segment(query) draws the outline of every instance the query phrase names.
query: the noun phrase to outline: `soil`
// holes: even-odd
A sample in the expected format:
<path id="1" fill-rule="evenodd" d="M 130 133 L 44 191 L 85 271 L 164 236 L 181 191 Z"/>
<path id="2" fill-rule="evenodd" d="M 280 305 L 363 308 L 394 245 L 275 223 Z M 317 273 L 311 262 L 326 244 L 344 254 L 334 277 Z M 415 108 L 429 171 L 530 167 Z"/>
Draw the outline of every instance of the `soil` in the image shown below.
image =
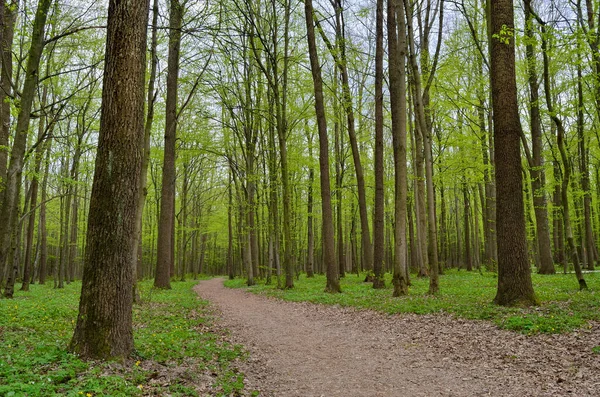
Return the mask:
<path id="1" fill-rule="evenodd" d="M 591 350 L 600 344 L 600 324 L 594 323 L 587 328 L 570 334 L 526 336 L 501 329 L 489 322 L 465 320 L 448 315 L 388 315 L 366 310 L 302 303 L 286 302 L 224 287 L 222 279 L 201 281 L 194 289 L 201 297 L 212 302 L 219 313 L 219 324 L 229 329 L 232 341 L 244 345 L 249 352 L 249 359 L 238 364 L 246 376 L 246 390 L 259 390 L 261 396 L 342 396 L 346 397 L 375 396 L 600 396 L 600 355 Z"/>

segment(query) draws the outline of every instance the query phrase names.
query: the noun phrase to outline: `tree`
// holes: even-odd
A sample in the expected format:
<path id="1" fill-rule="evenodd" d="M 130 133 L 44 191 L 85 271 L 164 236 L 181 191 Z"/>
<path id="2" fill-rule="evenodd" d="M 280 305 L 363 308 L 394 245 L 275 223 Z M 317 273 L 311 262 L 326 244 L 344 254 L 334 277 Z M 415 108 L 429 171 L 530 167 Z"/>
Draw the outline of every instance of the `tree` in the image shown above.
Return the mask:
<path id="1" fill-rule="evenodd" d="M 393 283 L 394 287 L 393 296 L 397 297 L 408 294 L 408 268 L 406 262 L 407 245 L 406 234 L 407 200 L 407 175 L 406 152 L 406 116 L 407 112 L 406 101 L 406 76 L 405 72 L 407 49 L 405 14 L 404 2 L 396 0 L 388 0 L 387 7 L 388 48 L 390 71 L 390 102 L 392 122 L 392 132 L 394 156 L 394 184 L 395 188 L 394 207 L 394 262 Z"/>
<path id="2" fill-rule="evenodd" d="M 319 62 L 317 51 L 313 18 L 314 18 L 314 12 L 312 4 L 312 0 L 305 0 L 305 15 L 310 63 L 312 75 L 315 100 L 315 109 L 317 120 L 320 150 L 319 155 L 322 216 L 322 223 L 323 257 L 324 265 L 327 270 L 327 282 L 325 291 L 333 293 L 337 293 L 341 292 L 339 280 L 339 270 L 335 255 L 335 251 L 333 218 L 331 200 L 331 192 L 329 172 L 329 149 L 324 101 L 323 96 L 323 85 L 321 73 L 321 66 Z"/>
<path id="3" fill-rule="evenodd" d="M 132 308 L 133 266 L 132 259 L 135 248 L 136 213 L 139 201 L 139 184 L 143 147 L 144 125 L 144 83 L 146 67 L 146 42 L 149 0 L 114 0 L 109 3 L 102 103 L 96 162 L 89 212 L 86 250 L 79 312 L 73 337 L 69 346 L 69 350 L 85 358 L 99 359 L 122 358 L 129 356 L 133 349 Z"/>
<path id="4" fill-rule="evenodd" d="M 175 189 L 176 169 L 175 165 L 176 151 L 178 82 L 179 70 L 179 59 L 181 40 L 181 30 L 183 10 L 179 0 L 170 0 L 169 39 L 169 50 L 168 63 L 166 113 L 164 154 L 160 213 L 158 235 L 157 262 L 154 286 L 158 288 L 170 289 L 170 279 L 174 256 L 174 233 Z"/>
<path id="5" fill-rule="evenodd" d="M 528 306 L 537 303 L 532 284 L 530 267 L 527 256 L 520 146 L 520 140 L 522 133 L 517 103 L 517 92 L 515 66 L 514 13 L 512 0 L 496 0 L 491 3 L 492 44 L 491 49 L 491 79 L 494 132 L 494 147 L 503 149 L 496 152 L 497 220 L 498 252 L 498 284 L 496 296 L 494 300 L 497 304 L 507 306 L 519 305 Z"/>
<path id="6" fill-rule="evenodd" d="M 8 147 L 10 130 L 10 101 L 7 100 L 12 92 L 12 80 L 13 70 L 12 47 L 13 43 L 15 22 L 18 9 L 19 1 L 15 0 L 12 1 L 0 0 L 0 20 L 2 24 L 0 31 L 0 132 L 0 145 Z M 0 177 L 4 180 L 6 176 L 8 154 L 5 149 L 0 149 Z M 0 272 L 4 266 L 0 263 Z"/>
<path id="7" fill-rule="evenodd" d="M 26 74 L 20 101 L 20 108 L 7 171 L 5 188 L 2 195 L 2 207 L 0 211 L 0 269 L 3 269 L 9 257 L 9 251 L 11 244 L 11 238 L 17 229 L 19 200 L 27 141 L 32 108 L 38 81 L 40 61 L 44 45 L 44 35 L 47 16 L 52 0 L 40 0 L 38 6 L 35 17 L 27 63 Z M 9 275 L 4 293 L 5 297 L 12 298 L 14 291 L 14 282 L 16 277 L 17 269 L 9 270 Z"/>
<path id="8" fill-rule="evenodd" d="M 373 224 L 374 241 L 373 250 L 373 266 L 375 277 L 373 284 L 373 288 L 383 288 L 385 284 L 382 276 L 382 272 L 384 263 L 384 230 L 385 226 L 384 222 L 385 212 L 384 202 L 385 198 L 384 183 L 384 142 L 383 131 L 384 127 L 383 106 L 383 59 L 384 55 L 383 42 L 383 13 L 384 0 L 377 0 L 376 9 L 376 43 L 375 66 L 375 166 L 375 200 Z"/>
<path id="9" fill-rule="evenodd" d="M 543 188 L 545 181 L 545 174 L 543 170 L 541 117 L 539 106 L 539 84 L 536 67 L 536 57 L 533 34 L 534 17 L 532 13 L 531 0 L 524 0 L 526 47 L 527 68 L 530 91 L 530 116 L 532 147 L 533 155 L 529 153 L 528 146 L 524 140 L 524 145 L 530 167 L 531 184 L 536 221 L 537 242 L 540 261 L 538 272 L 542 274 L 554 274 L 555 272 L 551 250 L 546 198 Z"/>

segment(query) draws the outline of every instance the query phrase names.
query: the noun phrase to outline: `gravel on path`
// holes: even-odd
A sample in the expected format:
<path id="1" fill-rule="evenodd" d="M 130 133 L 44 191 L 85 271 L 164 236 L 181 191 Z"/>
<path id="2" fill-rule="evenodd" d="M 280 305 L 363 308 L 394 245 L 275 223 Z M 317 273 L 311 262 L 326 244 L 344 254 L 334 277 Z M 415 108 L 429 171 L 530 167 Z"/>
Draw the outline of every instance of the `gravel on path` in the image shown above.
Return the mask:
<path id="1" fill-rule="evenodd" d="M 448 315 L 388 315 L 366 310 L 302 303 L 287 302 L 255 295 L 245 291 L 225 288 L 222 279 L 211 279 L 199 283 L 194 289 L 201 297 L 210 301 L 219 312 L 218 322 L 230 330 L 233 342 L 243 344 L 249 352 L 249 359 L 239 365 L 246 376 L 246 389 L 260 391 L 262 396 L 334 397 L 385 396 L 600 396 L 600 355 L 591 350 L 600 344 L 600 323 L 570 334 L 526 336 L 503 330 L 488 322 L 465 320 Z"/>

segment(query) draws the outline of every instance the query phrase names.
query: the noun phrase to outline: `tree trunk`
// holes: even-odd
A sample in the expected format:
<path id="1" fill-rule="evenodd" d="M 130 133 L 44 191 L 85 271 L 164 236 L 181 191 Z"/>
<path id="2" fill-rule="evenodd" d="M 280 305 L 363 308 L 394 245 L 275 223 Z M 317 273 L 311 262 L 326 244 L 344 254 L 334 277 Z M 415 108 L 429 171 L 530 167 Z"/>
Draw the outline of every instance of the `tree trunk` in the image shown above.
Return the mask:
<path id="1" fill-rule="evenodd" d="M 541 24 L 542 51 L 543 57 L 543 72 L 544 88 L 547 107 L 553 122 L 556 128 L 557 144 L 563 166 L 561 193 L 561 197 L 563 213 L 564 232 L 573 258 L 573 262 L 576 276 L 580 289 L 586 289 L 587 285 L 582 273 L 577 250 L 574 243 L 574 239 L 571 224 L 569 210 L 568 191 L 571 173 L 570 164 L 564 142 L 565 136 L 565 130 L 562 121 L 554 111 L 554 104 L 552 99 L 549 67 L 549 58 L 548 54 L 545 24 L 543 21 L 538 20 Z"/>
<path id="2" fill-rule="evenodd" d="M 390 97 L 391 105 L 393 149 L 394 153 L 394 182 L 395 188 L 394 211 L 394 251 L 393 296 L 397 297 L 408 294 L 408 270 L 406 261 L 407 255 L 406 225 L 407 186 L 406 143 L 406 79 L 405 75 L 406 53 L 406 40 L 405 9 L 402 1 L 388 0 L 387 9 L 388 47 L 389 61 Z"/>
<path id="3" fill-rule="evenodd" d="M 46 215 L 46 209 L 47 193 L 50 159 L 51 140 L 46 150 L 45 167 L 44 176 L 42 182 L 42 187 L 40 208 L 39 225 L 40 245 L 40 249 L 39 280 L 39 284 L 43 285 L 45 283 L 47 272 L 47 265 L 48 251 L 47 238 Z"/>
<path id="4" fill-rule="evenodd" d="M 503 149 L 496 154 L 497 222 L 498 250 L 498 287 L 495 302 L 500 305 L 531 305 L 536 303 L 536 298 L 533 290 L 530 267 L 527 258 L 526 233 L 524 214 L 520 146 L 520 138 L 522 134 L 517 103 L 517 94 L 515 66 L 514 19 L 513 0 L 497 0 L 492 3 L 491 15 L 492 35 L 491 67 L 494 134 L 494 147 Z"/>
<path id="5" fill-rule="evenodd" d="M 36 12 L 27 63 L 25 80 L 20 99 L 20 107 L 6 177 L 6 185 L 4 191 L 2 205 L 0 212 L 0 268 L 3 268 L 8 258 L 11 244 L 11 236 L 13 232 L 13 225 L 17 225 L 15 209 L 17 207 L 25 155 L 32 106 L 38 84 L 39 66 L 44 44 L 44 33 L 47 16 L 52 0 L 40 0 Z M 9 291 L 6 295 L 11 299 L 13 294 Z"/>
<path id="6" fill-rule="evenodd" d="M 384 21 L 383 10 L 384 0 L 377 0 L 376 9 L 376 42 L 375 65 L 375 168 L 375 196 L 373 226 L 373 268 L 374 272 L 373 289 L 385 288 L 385 284 L 383 276 L 383 272 L 385 257 L 385 241 L 384 236 L 385 224 L 384 220 L 385 214 L 384 165 L 384 141 L 383 132 L 384 128 L 383 111 L 383 62 L 384 54 L 383 41 Z"/>
<path id="7" fill-rule="evenodd" d="M 41 165 L 44 155 L 44 150 L 47 145 L 40 142 L 35 151 L 34 162 L 34 171 L 31 182 L 30 191 L 30 204 L 29 208 L 25 255 L 24 264 L 24 275 L 21 290 L 25 291 L 29 291 L 30 276 L 32 271 L 32 252 L 35 223 L 35 216 L 36 212 L 39 183 L 39 176 L 41 169 Z M 43 139 L 46 127 L 45 122 L 45 117 L 40 117 L 38 129 L 38 142 Z M 41 108 L 45 106 L 47 95 L 47 89 L 45 86 L 42 95 Z"/>
<path id="8" fill-rule="evenodd" d="M 471 242 L 470 219 L 470 203 L 469 199 L 467 186 L 466 182 L 463 182 L 463 190 L 464 222 L 464 228 L 465 242 L 464 246 L 465 250 L 465 267 L 467 271 L 473 271 L 473 260 L 471 252 Z"/>
<path id="9" fill-rule="evenodd" d="M 133 266 L 132 262 L 135 240 L 136 216 L 139 200 L 140 173 L 143 148 L 144 122 L 144 87 L 148 6 L 148 0 L 127 1 L 114 1 L 109 4 L 103 93 L 95 172 L 90 203 L 83 278 L 78 318 L 69 349 L 83 358 L 102 359 L 124 359 L 130 355 L 133 349 L 132 308 Z"/>
<path id="10" fill-rule="evenodd" d="M 154 283 L 155 288 L 171 289 L 170 281 L 171 269 L 173 262 L 174 246 L 173 239 L 175 187 L 176 169 L 175 163 L 176 157 L 177 109 L 179 64 L 183 7 L 178 0 L 170 0 L 169 39 L 169 48 L 167 72 L 167 95 L 165 107 L 166 113 L 164 155 L 161 195 L 161 203 L 158 234 L 157 259 L 156 272 Z"/>
<path id="11" fill-rule="evenodd" d="M 18 12 L 19 0 L 14 0 L 10 1 L 0 0 L 0 20 L 2 24 L 0 28 L 0 124 L 0 177 L 4 181 L 7 171 L 8 153 L 7 149 L 9 145 L 10 127 L 10 108 L 11 104 L 8 98 L 12 93 L 12 79 L 13 69 L 12 48 L 16 18 Z M 3 269 L 2 263 L 0 264 L 0 273 Z"/>
<path id="12" fill-rule="evenodd" d="M 329 148 L 325 110 L 323 95 L 323 86 L 321 74 L 321 66 L 319 63 L 316 44 L 313 18 L 314 14 L 312 0 L 305 0 L 305 17 L 307 29 L 307 37 L 315 100 L 315 108 L 318 128 L 320 149 L 319 155 L 320 173 L 321 196 L 322 200 L 322 239 L 323 259 L 327 272 L 326 292 L 335 293 L 341 292 L 339 279 L 338 266 L 335 255 L 335 247 L 329 171 Z"/>
<path id="13" fill-rule="evenodd" d="M 355 119 L 349 80 L 349 75 L 347 66 L 346 51 L 345 25 L 342 4 L 341 0 L 335 0 L 336 18 L 336 30 L 337 46 L 339 50 L 339 62 L 337 62 L 341 77 L 342 83 L 342 90 L 343 106 L 346 113 L 348 133 L 353 159 L 356 177 L 361 229 L 362 253 L 363 267 L 368 270 L 372 269 L 373 254 L 370 236 L 366 199 L 364 175 L 355 129 Z"/>
<path id="14" fill-rule="evenodd" d="M 561 177 L 562 178 L 559 162 L 556 159 L 553 163 L 553 174 L 555 183 L 554 185 L 553 200 L 554 212 L 553 216 L 554 226 L 553 228 L 554 234 L 555 261 L 563 265 L 563 272 L 566 274 L 568 270 L 568 262 L 565 254 L 564 235 L 564 225 L 562 211 Z"/>
<path id="15" fill-rule="evenodd" d="M 589 172 L 588 164 L 589 152 L 586 146 L 586 138 L 584 132 L 584 105 L 581 63 L 578 63 L 577 72 L 578 105 L 577 108 L 577 125 L 579 148 L 581 183 L 581 188 L 583 192 L 583 213 L 584 233 L 582 239 L 585 250 L 587 269 L 594 270 L 594 259 L 595 243 L 593 235 L 593 231 L 591 207 L 591 194 Z"/>
<path id="16" fill-rule="evenodd" d="M 334 123 L 334 141 L 335 163 L 335 177 L 336 213 L 336 224 L 337 250 L 339 270 L 340 277 L 345 277 L 346 258 L 344 248 L 343 220 L 342 199 L 342 193 L 344 166 L 342 156 L 342 152 L 340 138 L 340 124 L 337 120 L 340 118 L 336 116 Z M 336 111 L 338 107 L 336 98 L 337 96 L 337 85 L 334 81 L 334 108 Z"/>
<path id="17" fill-rule="evenodd" d="M 313 221 L 314 214 L 313 211 L 313 201 L 314 169 L 311 163 L 309 167 L 308 194 L 307 205 L 307 256 L 306 266 L 307 276 L 310 278 L 314 276 L 314 249 L 315 241 Z M 309 160 L 313 158 L 312 141 L 312 134 L 308 131 L 307 131 Z"/>
<path id="18" fill-rule="evenodd" d="M 544 190 L 545 178 L 543 167 L 543 146 L 542 141 L 541 118 L 539 108 L 539 85 L 536 64 L 536 56 L 533 36 L 532 25 L 534 22 L 531 7 L 531 0 L 524 0 L 524 8 L 526 21 L 525 28 L 525 34 L 528 38 L 526 42 L 526 49 L 527 65 L 530 94 L 530 116 L 532 143 L 532 151 L 530 171 L 536 226 L 539 257 L 540 261 L 538 271 L 541 274 L 554 274 L 555 272 L 551 250 L 547 211 L 546 199 Z"/>
<path id="19" fill-rule="evenodd" d="M 152 28 L 150 48 L 150 74 L 148 82 L 147 95 L 147 110 L 144 128 L 144 137 L 142 157 L 142 162 L 140 178 L 139 198 L 138 209 L 136 213 L 136 230 L 134 238 L 136 239 L 137 249 L 134 253 L 134 280 L 139 280 L 143 277 L 142 264 L 143 264 L 142 249 L 143 244 L 142 237 L 143 214 L 146 198 L 148 194 L 147 177 L 150 155 L 150 140 L 154 116 L 154 107 L 157 94 L 155 86 L 158 62 L 157 51 L 157 46 L 158 16 L 159 12 L 158 5 L 158 0 L 153 0 L 152 15 Z M 134 293 L 134 299 L 137 298 L 137 289 Z"/>

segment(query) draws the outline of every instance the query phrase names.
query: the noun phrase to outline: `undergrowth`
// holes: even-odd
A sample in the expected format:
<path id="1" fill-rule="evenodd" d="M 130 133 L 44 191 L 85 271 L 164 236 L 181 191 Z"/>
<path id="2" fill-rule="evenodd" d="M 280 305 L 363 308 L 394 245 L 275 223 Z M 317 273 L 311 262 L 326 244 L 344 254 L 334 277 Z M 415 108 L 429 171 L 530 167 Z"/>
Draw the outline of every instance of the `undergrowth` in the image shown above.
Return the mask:
<path id="1" fill-rule="evenodd" d="M 427 294 L 429 279 L 412 277 L 408 297 L 392 298 L 391 274 L 385 274 L 386 289 L 374 290 L 370 283 L 364 283 L 365 275 L 348 274 L 341 280 L 342 294 L 334 294 L 324 293 L 325 275 L 317 275 L 313 278 L 307 278 L 303 273 L 295 282 L 294 288 L 285 290 L 261 283 L 248 288 L 242 279 L 226 281 L 225 286 L 236 288 L 244 287 L 253 292 L 292 301 L 306 301 L 315 303 L 355 307 L 362 309 L 371 309 L 391 314 L 402 313 L 428 314 L 435 313 L 449 313 L 463 318 L 492 321 L 500 327 L 526 334 L 545 333 L 563 333 L 589 326 L 589 321 L 600 321 L 600 292 L 600 274 L 594 273 L 584 274 L 590 290 L 579 291 L 575 277 L 571 274 L 557 274 L 552 276 L 532 274 L 534 289 L 541 303 L 538 307 L 524 308 L 509 308 L 496 305 L 492 302 L 496 293 L 497 277 L 495 273 L 483 273 L 449 270 L 440 277 L 440 292 L 434 296 Z"/>
<path id="2" fill-rule="evenodd" d="M 141 304 L 134 306 L 134 334 L 136 353 L 132 359 L 124 363 L 84 361 L 65 351 L 75 328 L 81 282 L 74 282 L 62 289 L 53 289 L 48 285 L 31 285 L 31 292 L 18 292 L 12 300 L 0 299 L 0 396 L 119 396 L 164 395 L 180 396 L 215 395 L 229 396 L 243 391 L 243 374 L 236 372 L 231 362 L 245 356 L 240 347 L 227 343 L 224 336 L 210 328 L 210 316 L 206 301 L 199 299 L 192 289 L 195 282 L 172 282 L 172 291 L 153 290 L 151 282 L 140 283 Z"/>

